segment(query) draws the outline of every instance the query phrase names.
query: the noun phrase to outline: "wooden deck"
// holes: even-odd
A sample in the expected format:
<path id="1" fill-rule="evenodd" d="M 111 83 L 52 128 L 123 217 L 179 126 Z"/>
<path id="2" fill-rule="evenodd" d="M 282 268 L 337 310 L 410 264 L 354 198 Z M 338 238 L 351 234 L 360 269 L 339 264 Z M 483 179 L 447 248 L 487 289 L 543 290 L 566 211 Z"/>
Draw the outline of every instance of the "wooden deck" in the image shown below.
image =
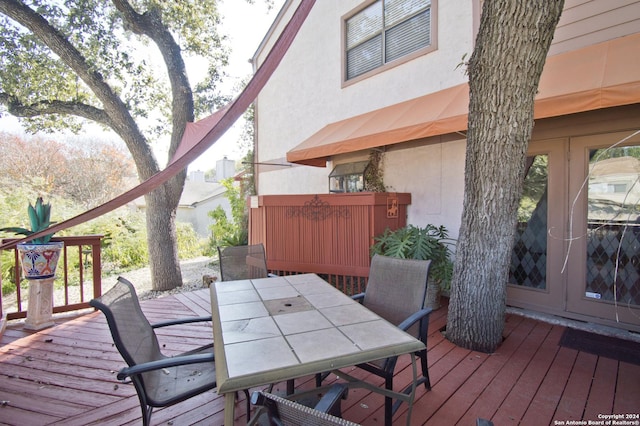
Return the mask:
<path id="1" fill-rule="evenodd" d="M 599 420 L 598 414 L 640 413 L 640 366 L 557 346 L 564 327 L 513 315 L 508 316 L 504 342 L 496 353 L 489 355 L 459 348 L 444 339 L 439 331 L 445 325 L 447 309 L 443 308 L 432 314 L 428 347 L 432 391 L 419 390 L 412 417 L 412 425 L 475 425 L 475 419 L 481 417 L 492 420 L 495 425 L 548 425 L 567 420 Z M 35 333 L 27 333 L 19 326 L 9 325 L 0 343 L 0 425 L 40 425 L 59 424 L 68 426 L 94 424 L 116 425 L 141 423 L 137 397 L 132 386 L 117 382 L 115 374 L 124 364 L 114 347 L 102 313 L 93 312 L 60 321 L 57 326 Z M 171 407 L 155 411 L 151 421 L 155 425 L 219 425 L 223 423 L 223 399 L 213 391 Z M 210 312 L 208 290 L 203 290 L 141 302 L 150 322 Z M 343 405 L 343 417 L 365 425 L 382 424 L 383 399 L 362 389 L 352 389 Z M 167 353 L 185 350 L 211 340 L 211 328 L 205 325 L 189 325 L 172 334 L 162 334 L 161 339 Z M 403 357 L 401 370 L 396 377 L 396 384 L 408 384 L 411 376 L 408 359 Z M 246 423 L 244 400 L 237 405 L 238 425 Z M 394 424 L 405 424 L 406 406 L 394 417 Z M 296 385 L 307 388 L 312 383 L 310 379 L 296 380 Z M 380 380 L 355 370 L 356 375 L 376 383 Z"/>

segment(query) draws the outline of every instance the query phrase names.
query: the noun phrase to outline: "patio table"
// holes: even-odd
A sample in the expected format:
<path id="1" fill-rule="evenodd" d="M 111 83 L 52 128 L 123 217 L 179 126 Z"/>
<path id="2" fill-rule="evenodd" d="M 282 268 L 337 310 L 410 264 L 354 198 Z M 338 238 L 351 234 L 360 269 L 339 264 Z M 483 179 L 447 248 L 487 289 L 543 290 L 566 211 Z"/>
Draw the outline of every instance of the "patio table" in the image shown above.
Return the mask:
<path id="1" fill-rule="evenodd" d="M 414 380 L 414 385 L 410 394 L 391 392 L 392 396 L 409 402 L 408 425 L 415 392 L 417 371 L 414 353 L 424 348 L 423 343 L 391 324 L 335 288 L 314 273 L 247 280 L 217 282 L 210 286 L 218 394 L 225 394 L 225 426 L 234 425 L 235 392 L 241 390 L 323 372 L 332 371 L 355 386 L 360 386 L 385 395 L 390 395 L 386 389 L 359 381 L 338 369 L 402 354 L 411 354 Z"/>

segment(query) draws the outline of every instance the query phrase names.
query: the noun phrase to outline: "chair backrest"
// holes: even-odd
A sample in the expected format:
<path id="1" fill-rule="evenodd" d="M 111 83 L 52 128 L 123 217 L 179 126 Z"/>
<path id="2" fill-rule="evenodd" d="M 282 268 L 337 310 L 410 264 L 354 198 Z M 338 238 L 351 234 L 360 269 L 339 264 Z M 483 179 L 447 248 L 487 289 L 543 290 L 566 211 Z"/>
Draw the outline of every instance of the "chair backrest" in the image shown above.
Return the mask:
<path id="1" fill-rule="evenodd" d="M 358 426 L 358 424 L 349 421 L 284 398 L 265 392 L 259 392 L 261 399 L 258 404 L 266 407 L 266 413 L 269 418 L 269 424 L 288 426 Z M 259 424 L 260 417 L 256 416 L 251 424 Z M 254 403 L 257 401 L 254 396 Z"/>
<path id="2" fill-rule="evenodd" d="M 119 352 L 129 366 L 135 365 L 164 358 L 161 352 L 157 338 L 153 329 L 142 311 L 133 285 L 126 278 L 119 277 L 115 285 L 108 291 L 100 297 L 90 301 L 90 305 L 102 311 L 105 316 L 112 335 L 113 340 Z"/>
<path id="3" fill-rule="evenodd" d="M 247 279 L 260 278 L 266 278 L 268 275 L 264 245 L 261 243 L 259 244 L 240 246 L 218 247 L 221 281 L 226 281 Z"/>
<path id="4" fill-rule="evenodd" d="M 376 254 L 372 259 L 371 266 L 363 303 L 366 307 L 393 324 L 398 325 L 409 316 L 424 308 L 427 289 L 427 280 L 431 260 L 420 260 L 393 258 Z"/>

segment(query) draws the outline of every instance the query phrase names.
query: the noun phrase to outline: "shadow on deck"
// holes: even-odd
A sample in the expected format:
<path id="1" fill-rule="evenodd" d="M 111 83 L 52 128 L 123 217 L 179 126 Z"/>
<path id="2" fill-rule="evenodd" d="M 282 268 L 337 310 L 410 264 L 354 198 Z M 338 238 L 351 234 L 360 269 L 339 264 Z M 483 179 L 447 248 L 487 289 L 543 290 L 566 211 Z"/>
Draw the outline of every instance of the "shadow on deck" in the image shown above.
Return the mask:
<path id="1" fill-rule="evenodd" d="M 495 354 L 478 353 L 457 347 L 442 337 L 440 330 L 446 325 L 446 307 L 432 313 L 428 350 L 432 390 L 418 389 L 411 424 L 474 425 L 477 417 L 490 419 L 497 425 L 545 425 L 572 420 L 602 420 L 601 415 L 618 414 L 637 414 L 640 397 L 640 366 L 558 346 L 564 327 L 514 315 L 507 316 L 504 342 Z M 120 383 L 115 378 L 116 373 L 124 364 L 113 344 L 104 317 L 97 311 L 78 316 L 59 319 L 56 326 L 36 333 L 23 331 L 21 324 L 9 325 L 0 343 L 0 425 L 38 425 L 63 424 L 67 426 L 94 424 L 116 425 L 141 423 L 137 397 L 132 386 Z M 154 411 L 153 425 L 223 425 L 224 400 L 213 391 L 174 406 Z M 208 289 L 140 302 L 150 322 L 194 315 L 207 315 L 210 311 Z M 365 425 L 383 424 L 383 397 L 361 389 L 352 389 L 343 405 L 343 417 Z M 210 325 L 186 325 L 178 333 L 163 331 L 159 338 L 167 355 L 204 344 L 212 338 Z M 409 356 L 399 359 L 402 367 L 395 379 L 398 388 L 411 380 Z M 241 399 L 236 408 L 238 426 L 246 422 L 245 405 Z M 406 424 L 406 407 L 402 407 L 394 418 L 394 424 Z M 355 370 L 354 375 L 382 385 L 380 379 Z M 296 380 L 297 387 L 312 387 L 312 377 Z"/>

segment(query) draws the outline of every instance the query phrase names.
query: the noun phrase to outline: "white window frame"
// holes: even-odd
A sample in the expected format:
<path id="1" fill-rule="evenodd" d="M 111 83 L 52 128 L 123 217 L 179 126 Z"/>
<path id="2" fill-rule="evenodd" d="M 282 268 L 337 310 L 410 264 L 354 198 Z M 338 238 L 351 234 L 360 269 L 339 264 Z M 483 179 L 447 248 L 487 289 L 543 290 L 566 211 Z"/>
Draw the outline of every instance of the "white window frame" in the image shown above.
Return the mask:
<path id="1" fill-rule="evenodd" d="M 389 69 L 424 55 L 437 49 L 437 6 L 438 0 L 430 0 L 430 10 L 430 44 L 387 62 L 385 61 L 386 49 L 384 37 L 386 32 L 397 26 L 398 22 L 388 27 L 383 23 L 379 30 L 374 31 L 371 36 L 351 47 L 352 48 L 359 46 L 377 37 L 381 37 L 382 51 L 382 63 L 374 68 L 356 76 L 348 78 L 348 52 L 347 27 L 348 21 L 376 3 L 380 3 L 384 9 L 384 0 L 369 0 L 357 8 L 351 11 L 342 17 L 342 77 L 343 87 L 362 80 Z M 422 9 L 418 12 L 409 16 L 413 17 L 422 13 L 427 9 Z M 405 16 L 399 23 L 405 22 Z"/>

